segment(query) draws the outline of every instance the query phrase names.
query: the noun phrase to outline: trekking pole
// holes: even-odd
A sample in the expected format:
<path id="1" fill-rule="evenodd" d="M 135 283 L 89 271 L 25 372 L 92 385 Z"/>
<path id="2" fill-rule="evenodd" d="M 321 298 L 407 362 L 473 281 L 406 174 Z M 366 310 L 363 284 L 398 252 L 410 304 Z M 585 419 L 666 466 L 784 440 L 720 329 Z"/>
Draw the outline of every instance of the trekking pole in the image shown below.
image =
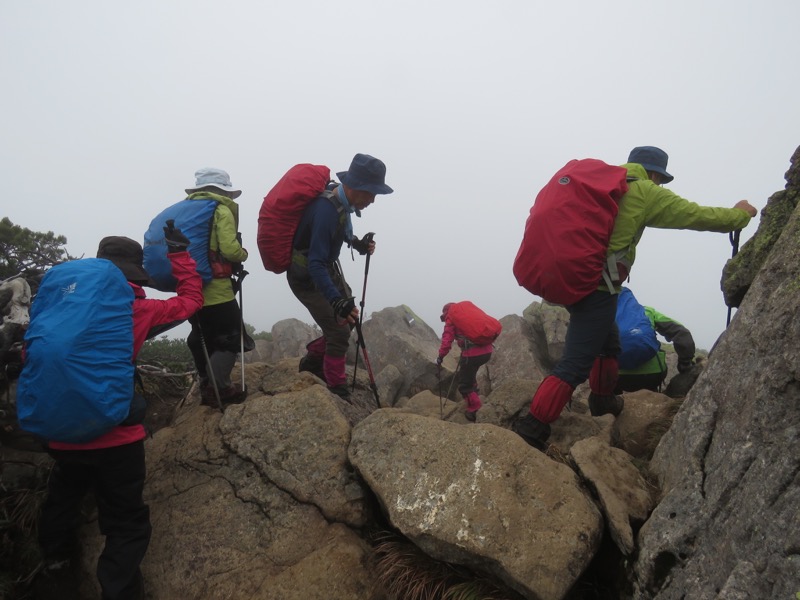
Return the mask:
<path id="1" fill-rule="evenodd" d="M 355 325 L 357 333 L 357 342 L 361 348 L 365 364 L 370 380 L 370 387 L 373 392 L 378 408 L 380 408 L 380 404 L 378 392 L 373 373 L 368 356 L 362 332 L 361 323 L 357 321 Z M 356 355 L 356 364 L 358 360 L 358 355 Z M 354 380 L 355 382 L 355 375 Z"/>
<path id="2" fill-rule="evenodd" d="M 732 246 L 732 259 L 738 254 L 741 228 L 729 233 L 729 239 Z M 732 316 L 732 307 L 728 306 L 727 316 L 726 327 L 730 324 Z"/>
<path id="3" fill-rule="evenodd" d="M 240 332 L 240 355 L 241 377 L 242 391 L 245 391 L 246 387 L 245 378 L 245 352 L 244 348 L 245 330 L 245 324 L 243 316 L 243 289 L 242 282 L 249 272 L 241 268 L 238 274 L 237 283 L 239 298 L 239 303 L 241 319 Z"/>
<path id="4" fill-rule="evenodd" d="M 444 403 L 442 393 L 441 366 L 440 363 L 437 367 L 437 374 L 438 386 L 440 409 L 440 420 L 443 420 L 443 407 Z"/>
<path id="5" fill-rule="evenodd" d="M 450 395 L 452 391 L 453 385 L 456 381 L 457 380 L 457 376 L 461 366 L 461 362 L 460 357 L 456 369 L 453 374 L 453 378 L 448 389 L 447 396 L 448 400 L 450 397 Z"/>
<path id="6" fill-rule="evenodd" d="M 369 268 L 371 254 L 367 252 L 365 264 L 365 270 L 363 287 L 361 300 L 359 304 L 360 308 L 358 325 L 359 331 L 359 337 L 360 335 L 360 328 L 363 323 L 363 319 L 365 302 L 365 298 Z M 358 351 L 356 355 L 354 367 L 352 389 L 355 391 L 356 377 L 358 366 Z M 362 239 L 362 241 L 366 242 L 368 246 L 372 241 L 374 237 L 374 232 L 368 232 Z"/>
<path id="7" fill-rule="evenodd" d="M 210 380 L 220 412 L 223 411 L 222 401 L 216 384 L 216 380 L 213 371 L 204 335 L 198 320 L 198 329 L 200 336 L 201 345 L 207 365 L 207 374 Z M 202 396 L 202 389 L 201 394 Z"/>

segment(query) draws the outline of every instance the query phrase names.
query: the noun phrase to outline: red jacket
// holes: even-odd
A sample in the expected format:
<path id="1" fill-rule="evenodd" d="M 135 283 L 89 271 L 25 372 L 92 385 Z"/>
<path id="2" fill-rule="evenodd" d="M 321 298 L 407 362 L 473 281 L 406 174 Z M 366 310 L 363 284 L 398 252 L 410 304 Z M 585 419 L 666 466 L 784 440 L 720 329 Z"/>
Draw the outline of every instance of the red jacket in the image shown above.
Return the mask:
<path id="1" fill-rule="evenodd" d="M 148 299 L 143 288 L 133 283 L 129 282 L 134 291 L 133 318 L 134 341 L 133 356 L 135 360 L 151 328 L 156 326 L 187 319 L 203 306 L 202 280 L 196 270 L 196 263 L 187 252 L 167 254 L 172 263 L 172 272 L 177 281 L 176 296 L 166 300 Z M 135 442 L 145 438 L 146 432 L 142 424 L 128 426 L 117 426 L 108 432 L 90 442 L 78 444 L 50 441 L 48 447 L 58 450 L 82 450 L 104 448 L 119 446 Z"/>

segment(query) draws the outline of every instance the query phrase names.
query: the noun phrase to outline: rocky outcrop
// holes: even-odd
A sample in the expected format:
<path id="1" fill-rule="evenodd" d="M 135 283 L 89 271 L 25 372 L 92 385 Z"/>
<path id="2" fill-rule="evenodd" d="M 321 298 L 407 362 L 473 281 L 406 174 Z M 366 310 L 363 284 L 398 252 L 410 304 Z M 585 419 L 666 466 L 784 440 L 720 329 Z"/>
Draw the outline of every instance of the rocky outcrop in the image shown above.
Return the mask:
<path id="1" fill-rule="evenodd" d="M 723 269 L 721 286 L 726 304 L 730 307 L 739 307 L 747 291 L 769 256 L 800 201 L 800 146 L 791 158 L 790 169 L 785 173 L 786 184 L 785 189 L 772 195 L 766 206 L 761 212 L 758 228 L 754 236 L 743 245 L 740 252 L 726 263 Z"/>
<path id="2" fill-rule="evenodd" d="M 659 444 L 650 464 L 665 494 L 640 533 L 636 571 L 639 598 L 791 598 L 800 590 L 800 454 L 796 450 L 800 442 L 800 367 L 797 348 L 800 331 L 800 209 L 794 209 L 747 292 L 727 332 L 714 349 L 703 372 L 685 400 L 672 425 Z M 795 171 L 790 188 L 798 182 Z"/>

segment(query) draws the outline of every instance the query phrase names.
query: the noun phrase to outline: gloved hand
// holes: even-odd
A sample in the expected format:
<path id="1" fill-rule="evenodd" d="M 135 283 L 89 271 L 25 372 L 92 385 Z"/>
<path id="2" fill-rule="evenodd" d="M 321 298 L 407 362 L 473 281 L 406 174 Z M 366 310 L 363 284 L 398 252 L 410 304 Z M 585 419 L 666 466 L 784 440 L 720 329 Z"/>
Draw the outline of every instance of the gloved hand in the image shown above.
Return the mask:
<path id="1" fill-rule="evenodd" d="M 367 254 L 369 250 L 370 238 L 370 233 L 363 237 L 365 238 L 359 239 L 357 236 L 353 235 L 350 243 L 353 249 L 354 249 L 362 256 Z"/>
<path id="2" fill-rule="evenodd" d="M 691 360 L 679 360 L 677 367 L 679 373 L 684 373 L 690 371 L 694 365 L 693 361 Z"/>
<path id="3" fill-rule="evenodd" d="M 436 362 L 437 366 L 441 367 L 443 360 L 444 357 L 440 356 L 438 356 L 436 360 Z"/>
<path id="4" fill-rule="evenodd" d="M 335 315 L 343 319 L 347 319 L 351 314 L 355 307 L 354 296 L 347 299 L 341 298 L 336 299 L 331 304 Z"/>
<path id="5" fill-rule="evenodd" d="M 181 231 L 179 228 L 175 228 L 174 224 L 174 220 L 169 220 L 165 223 L 167 224 L 163 229 L 168 253 L 174 253 L 186 251 L 191 242 Z"/>

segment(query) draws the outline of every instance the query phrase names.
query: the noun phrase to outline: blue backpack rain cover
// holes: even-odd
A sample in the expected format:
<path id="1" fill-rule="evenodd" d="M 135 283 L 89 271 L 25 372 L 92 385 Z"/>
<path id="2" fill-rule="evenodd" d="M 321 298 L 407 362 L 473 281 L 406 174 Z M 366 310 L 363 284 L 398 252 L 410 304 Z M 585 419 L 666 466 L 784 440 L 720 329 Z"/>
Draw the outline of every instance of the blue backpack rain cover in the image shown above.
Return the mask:
<path id="1" fill-rule="evenodd" d="M 87 258 L 59 264 L 46 272 L 31 308 L 30 323 L 24 338 L 25 360 L 17 387 L 17 410 L 20 428 L 49 441 L 84 443 L 95 439 L 123 421 L 128 415 L 134 391 L 133 332 L 133 291 L 122 272 L 107 259 Z"/>
<path id="2" fill-rule="evenodd" d="M 191 242 L 188 251 L 197 264 L 197 271 L 205 285 L 212 280 L 212 270 L 209 258 L 209 244 L 214 215 L 218 202 L 214 200 L 193 200 L 185 199 L 165 209 L 154 218 L 144 236 L 144 252 L 143 265 L 157 289 L 161 291 L 172 292 L 176 290 L 177 282 L 172 274 L 172 267 L 167 255 L 167 249 L 163 229 L 168 220 L 174 220 L 174 224 Z"/>
<path id="3" fill-rule="evenodd" d="M 619 330 L 621 350 L 618 360 L 620 369 L 632 369 L 637 368 L 656 355 L 660 347 L 656 333 L 642 305 L 638 303 L 630 289 L 623 287 L 618 299 L 616 317 L 616 322 Z"/>

